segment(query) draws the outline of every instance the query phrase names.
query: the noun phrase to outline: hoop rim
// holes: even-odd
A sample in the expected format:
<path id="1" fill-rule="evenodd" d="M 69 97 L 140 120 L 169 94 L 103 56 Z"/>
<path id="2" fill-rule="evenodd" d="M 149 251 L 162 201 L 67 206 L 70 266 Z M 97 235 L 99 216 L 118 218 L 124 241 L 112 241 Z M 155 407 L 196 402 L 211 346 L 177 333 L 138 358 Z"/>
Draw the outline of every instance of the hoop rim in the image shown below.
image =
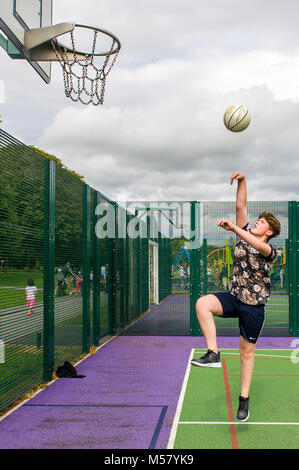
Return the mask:
<path id="1" fill-rule="evenodd" d="M 117 44 L 111 52 L 109 51 L 99 53 L 95 53 L 76 50 L 69 47 L 60 42 L 57 41 L 60 47 L 61 47 L 72 53 L 80 55 L 97 57 L 98 56 L 104 56 L 111 55 L 115 54 L 119 52 L 121 48 L 121 44 L 118 38 L 112 33 L 108 31 L 101 28 L 95 26 L 82 24 L 78 23 L 75 23 L 72 32 L 76 27 L 80 28 L 84 28 L 89 29 L 100 32 L 108 36 L 115 41 L 116 41 Z"/>

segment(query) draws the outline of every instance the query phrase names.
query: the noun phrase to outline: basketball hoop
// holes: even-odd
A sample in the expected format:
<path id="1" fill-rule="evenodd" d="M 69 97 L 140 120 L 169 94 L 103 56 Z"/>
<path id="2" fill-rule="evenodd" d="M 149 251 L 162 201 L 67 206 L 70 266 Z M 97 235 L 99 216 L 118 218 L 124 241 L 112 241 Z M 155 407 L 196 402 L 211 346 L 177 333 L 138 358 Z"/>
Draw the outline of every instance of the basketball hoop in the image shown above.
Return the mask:
<path id="1" fill-rule="evenodd" d="M 121 46 L 120 41 L 111 33 L 93 26 L 79 24 L 75 24 L 73 29 L 68 31 L 70 43 L 70 47 L 59 43 L 56 37 L 51 40 L 51 44 L 57 60 L 62 67 L 65 92 L 65 95 L 70 98 L 75 102 L 79 101 L 85 105 L 91 103 L 95 105 L 103 105 L 105 90 L 106 80 L 118 56 Z M 74 30 L 80 28 L 87 29 L 93 31 L 92 38 L 92 43 L 90 51 L 78 51 L 76 48 Z M 108 50 L 104 51 L 97 51 L 98 47 L 99 37 L 109 41 Z"/>

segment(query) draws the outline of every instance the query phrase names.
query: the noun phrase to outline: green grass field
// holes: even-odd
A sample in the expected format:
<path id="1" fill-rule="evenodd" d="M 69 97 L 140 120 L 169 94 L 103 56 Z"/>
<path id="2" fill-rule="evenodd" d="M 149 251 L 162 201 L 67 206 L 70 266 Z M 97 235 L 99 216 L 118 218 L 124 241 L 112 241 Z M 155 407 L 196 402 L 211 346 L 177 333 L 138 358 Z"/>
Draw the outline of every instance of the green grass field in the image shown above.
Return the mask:
<path id="1" fill-rule="evenodd" d="M 192 366 L 188 363 L 184 382 L 169 442 L 168 448 L 181 449 L 298 449 L 299 445 L 299 363 L 293 363 L 290 356 L 291 350 L 256 350 L 256 357 L 250 396 L 250 416 L 248 422 L 238 423 L 235 418 L 238 406 L 238 398 L 240 391 L 240 362 L 238 350 L 221 350 L 222 369 L 206 369 Z M 201 356 L 205 351 L 193 350 L 189 358 Z"/>
<path id="2" fill-rule="evenodd" d="M 28 278 L 33 278 L 35 282 L 36 287 L 41 288 L 43 287 L 43 272 L 21 271 L 8 271 L 8 272 L 0 274 L 0 287 L 20 287 L 25 288 L 27 284 Z"/>

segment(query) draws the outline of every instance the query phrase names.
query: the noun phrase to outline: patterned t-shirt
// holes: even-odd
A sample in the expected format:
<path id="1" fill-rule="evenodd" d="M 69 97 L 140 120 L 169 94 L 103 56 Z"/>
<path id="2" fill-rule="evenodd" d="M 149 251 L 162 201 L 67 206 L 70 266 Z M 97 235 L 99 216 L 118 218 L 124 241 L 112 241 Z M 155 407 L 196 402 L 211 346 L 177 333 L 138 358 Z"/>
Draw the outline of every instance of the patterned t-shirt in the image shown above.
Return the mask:
<path id="1" fill-rule="evenodd" d="M 271 252 L 269 256 L 265 257 L 245 241 L 238 237 L 237 238 L 234 256 L 232 279 L 229 284 L 229 288 L 231 293 L 244 303 L 251 305 L 265 304 L 269 300 L 270 294 L 270 276 L 269 274 L 278 256 L 276 247 L 273 245 L 269 245 L 271 248 Z M 243 229 L 247 231 L 251 231 L 248 223 Z"/>

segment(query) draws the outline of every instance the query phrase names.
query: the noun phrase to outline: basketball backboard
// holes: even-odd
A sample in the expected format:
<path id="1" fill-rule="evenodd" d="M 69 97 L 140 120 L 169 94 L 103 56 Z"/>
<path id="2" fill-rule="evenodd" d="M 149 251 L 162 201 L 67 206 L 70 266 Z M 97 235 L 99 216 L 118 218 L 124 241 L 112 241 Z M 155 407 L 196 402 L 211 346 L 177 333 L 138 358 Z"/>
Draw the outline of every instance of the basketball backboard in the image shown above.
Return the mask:
<path id="1" fill-rule="evenodd" d="M 52 26 L 52 0 L 0 0 L 0 44 L 6 51 L 9 56 L 14 59 L 26 59 L 47 84 L 50 82 L 51 74 L 51 62 L 38 62 L 30 60 L 24 53 L 24 41 L 25 31 L 43 27 Z"/>

